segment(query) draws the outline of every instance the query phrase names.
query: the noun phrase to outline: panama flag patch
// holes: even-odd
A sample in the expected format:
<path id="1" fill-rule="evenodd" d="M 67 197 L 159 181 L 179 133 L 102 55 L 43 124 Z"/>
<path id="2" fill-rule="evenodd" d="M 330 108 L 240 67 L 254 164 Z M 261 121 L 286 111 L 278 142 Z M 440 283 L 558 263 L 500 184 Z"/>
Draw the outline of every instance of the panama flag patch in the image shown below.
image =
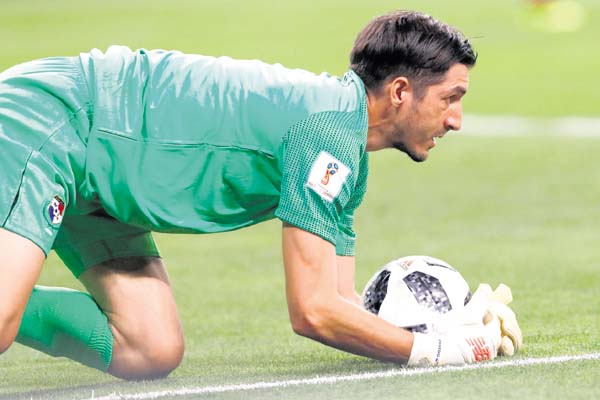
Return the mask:
<path id="1" fill-rule="evenodd" d="M 329 153 L 322 151 L 313 164 L 306 185 L 317 193 L 325 200 L 331 202 L 338 196 L 347 177 L 351 170 Z"/>
<path id="2" fill-rule="evenodd" d="M 47 207 L 47 215 L 51 224 L 56 225 L 60 224 L 62 221 L 65 209 L 65 204 L 63 200 L 62 200 L 60 196 L 56 195 L 52 199 Z"/>

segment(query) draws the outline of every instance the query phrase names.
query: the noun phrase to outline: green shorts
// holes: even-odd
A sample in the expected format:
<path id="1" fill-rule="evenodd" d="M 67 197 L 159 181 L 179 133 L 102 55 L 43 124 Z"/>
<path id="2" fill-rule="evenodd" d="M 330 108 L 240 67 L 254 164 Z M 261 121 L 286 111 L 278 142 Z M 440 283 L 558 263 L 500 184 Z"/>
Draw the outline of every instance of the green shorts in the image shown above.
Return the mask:
<path id="1" fill-rule="evenodd" d="M 50 58 L 19 65 L 0 74 L 0 220 L 0 226 L 32 241 L 47 254 L 53 247 L 76 277 L 93 265 L 116 258 L 130 256 L 159 256 L 158 250 L 148 230 L 124 224 L 105 214 L 96 199 L 87 197 L 82 189 L 86 171 L 86 141 L 93 115 L 87 88 L 78 58 Z"/>

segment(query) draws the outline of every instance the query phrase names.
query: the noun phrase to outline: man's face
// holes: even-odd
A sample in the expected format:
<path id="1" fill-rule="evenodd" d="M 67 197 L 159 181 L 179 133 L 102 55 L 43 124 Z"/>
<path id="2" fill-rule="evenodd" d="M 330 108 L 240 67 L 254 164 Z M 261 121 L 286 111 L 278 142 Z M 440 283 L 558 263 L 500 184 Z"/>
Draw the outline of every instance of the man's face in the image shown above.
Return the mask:
<path id="1" fill-rule="evenodd" d="M 460 130 L 462 121 L 462 105 L 461 101 L 468 88 L 468 68 L 462 64 L 455 64 L 447 72 L 442 82 L 430 86 L 424 89 L 426 92 L 422 98 L 415 98 L 414 90 L 407 94 L 405 106 L 402 111 L 398 113 L 395 123 L 396 128 L 390 138 L 391 146 L 406 153 L 416 162 L 426 161 L 430 149 L 434 147 L 437 139 L 442 137 L 450 130 Z"/>

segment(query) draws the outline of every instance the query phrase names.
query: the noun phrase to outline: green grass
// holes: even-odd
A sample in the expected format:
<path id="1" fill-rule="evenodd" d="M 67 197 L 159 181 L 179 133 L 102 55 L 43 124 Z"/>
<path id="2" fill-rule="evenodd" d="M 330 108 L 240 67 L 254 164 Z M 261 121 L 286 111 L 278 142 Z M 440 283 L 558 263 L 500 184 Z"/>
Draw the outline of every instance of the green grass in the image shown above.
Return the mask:
<path id="1" fill-rule="evenodd" d="M 550 137 L 541 142 L 536 138 L 492 138 L 452 135 L 440 142 L 428 162 L 417 165 L 391 151 L 374 154 L 369 192 L 358 216 L 357 282 L 360 288 L 377 268 L 392 258 L 410 254 L 429 254 L 449 261 L 459 268 L 473 287 L 483 280 L 495 285 L 503 281 L 513 288 L 515 306 L 524 334 L 525 346 L 518 358 L 600 352 L 600 305 L 597 249 L 600 189 L 592 183 L 600 181 L 600 174 L 591 155 L 600 152 L 600 140 Z M 64 360 L 50 358 L 17 345 L 0 359 L 0 394 L 25 392 L 28 399 L 32 390 L 43 390 L 43 398 L 82 398 L 95 391 L 95 395 L 132 391 L 289 379 L 384 370 L 395 367 L 342 353 L 293 335 L 287 317 L 280 252 L 279 223 L 271 222 L 238 232 L 204 236 L 158 236 L 158 240 L 169 267 L 184 326 L 187 350 L 183 364 L 164 382 L 137 384 L 125 383 Z M 600 395 L 596 382 L 598 360 L 557 365 L 475 371 L 355 383 L 226 394 L 206 398 L 293 398 L 328 397 L 350 399 L 367 398 L 372 391 L 385 398 L 394 398 L 399 393 L 419 393 L 426 398 L 441 398 L 443 393 L 459 393 L 459 398 L 474 398 L 486 390 L 490 398 L 592 398 Z M 42 283 L 49 285 L 77 285 L 53 256 L 44 271 Z"/>
<path id="2" fill-rule="evenodd" d="M 597 249 L 600 215 L 600 169 L 596 160 L 600 150 L 599 138 L 521 137 L 477 137 L 451 134 L 441 141 L 425 164 L 416 164 L 392 151 L 373 154 L 368 194 L 358 214 L 357 280 L 359 289 L 378 268 L 392 258 L 412 254 L 426 254 L 445 259 L 460 269 L 474 288 L 478 282 L 506 283 L 513 288 L 515 308 L 524 333 L 525 346 L 519 358 L 600 352 L 600 260 Z M 465 104 L 466 112 L 549 116 L 598 114 L 600 55 L 596 43 L 600 33 L 600 4 L 591 0 L 584 2 L 590 11 L 588 24 L 581 32 L 559 35 L 531 31 L 517 23 L 518 2 L 435 1 L 361 2 L 241 1 L 80 1 L 5 0 L 0 6 L 0 69 L 36 57 L 76 53 L 117 43 L 149 48 L 173 48 L 199 53 L 261 59 L 316 71 L 345 72 L 348 51 L 358 30 L 373 16 L 397 7 L 422 9 L 461 27 L 473 40 L 481 56 Z M 280 246 L 280 224 L 275 221 L 232 233 L 204 236 L 157 236 L 171 276 L 186 335 L 186 358 L 169 379 L 152 383 L 126 383 L 63 359 L 54 359 L 16 344 L 0 358 L 0 398 L 88 398 L 113 393 L 301 378 L 385 370 L 397 367 L 345 354 L 293 335 L 287 317 Z M 534 399 L 599 398 L 598 360 L 555 365 L 469 371 L 351 383 L 215 395 L 202 398 L 292 398 L 388 399 L 404 397 Z M 81 288 L 53 254 L 45 267 L 40 283 Z"/>

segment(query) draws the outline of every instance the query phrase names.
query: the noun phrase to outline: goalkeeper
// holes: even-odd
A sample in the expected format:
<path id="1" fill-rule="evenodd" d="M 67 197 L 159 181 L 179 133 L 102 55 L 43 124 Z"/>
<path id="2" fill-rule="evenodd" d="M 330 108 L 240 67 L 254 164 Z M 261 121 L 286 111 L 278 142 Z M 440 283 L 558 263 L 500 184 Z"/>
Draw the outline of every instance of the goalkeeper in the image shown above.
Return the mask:
<path id="1" fill-rule="evenodd" d="M 481 359 L 469 344 L 475 337 L 493 359 L 501 336 L 498 325 L 466 330 L 460 334 L 418 337 L 360 309 L 354 286 L 354 214 L 366 190 L 369 152 L 393 147 L 423 162 L 438 138 L 461 127 L 462 99 L 468 88 L 468 75 L 477 58 L 469 42 L 456 30 L 421 13 L 402 11 L 376 18 L 360 33 L 352 49 L 350 70 L 340 79 L 253 61 L 242 61 L 162 51 L 131 50 L 117 46 L 71 58 L 49 58 L 16 66 L 0 74 L 0 187 L 0 353 L 16 341 L 55 356 L 64 356 L 125 379 L 164 377 L 180 363 L 185 348 L 181 326 L 165 267 L 150 232 L 211 233 L 237 229 L 277 217 L 283 222 L 283 256 L 289 312 L 294 331 L 334 347 L 373 358 L 401 362 L 426 359 L 435 364 L 472 362 Z M 90 293 L 34 286 L 49 250 L 53 249 Z"/>

